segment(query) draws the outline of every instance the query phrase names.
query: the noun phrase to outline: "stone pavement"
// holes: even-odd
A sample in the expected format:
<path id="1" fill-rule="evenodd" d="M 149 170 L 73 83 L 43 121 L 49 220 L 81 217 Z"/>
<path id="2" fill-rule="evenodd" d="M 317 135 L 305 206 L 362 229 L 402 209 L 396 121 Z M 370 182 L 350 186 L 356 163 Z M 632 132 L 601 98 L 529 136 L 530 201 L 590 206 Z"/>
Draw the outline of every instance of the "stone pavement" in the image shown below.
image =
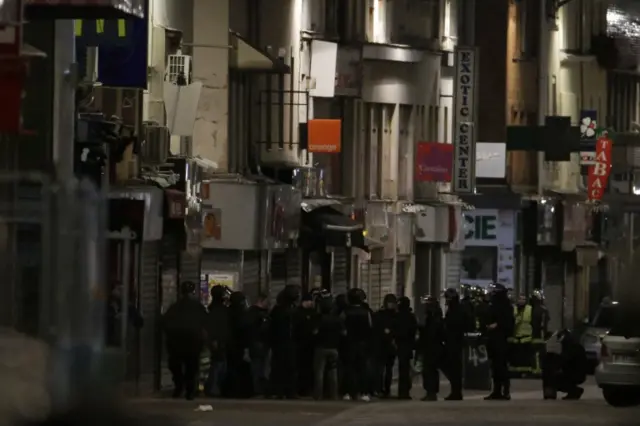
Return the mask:
<path id="1" fill-rule="evenodd" d="M 541 399 L 540 382 L 535 380 L 518 380 L 513 383 L 512 401 L 483 401 L 484 392 L 466 392 L 465 401 L 457 402 L 440 401 L 433 402 L 385 400 L 368 403 L 350 402 L 318 402 L 307 400 L 294 401 L 250 400 L 198 400 L 194 402 L 154 399 L 135 400 L 130 402 L 130 412 L 143 420 L 170 426 L 173 419 L 175 426 L 262 426 L 284 424 L 288 426 L 309 425 L 321 426 L 382 425 L 402 424 L 477 425 L 554 425 L 581 426 L 586 425 L 629 426 L 639 424 L 640 408 L 620 409 L 609 407 L 602 398 L 599 391 L 592 382 L 586 384 L 583 399 L 579 401 L 545 401 Z M 210 412 L 193 411 L 201 404 L 211 404 L 214 409 Z M 415 397 L 421 396 L 421 389 L 415 389 Z M 447 385 L 442 385 L 443 396 L 448 390 Z"/>

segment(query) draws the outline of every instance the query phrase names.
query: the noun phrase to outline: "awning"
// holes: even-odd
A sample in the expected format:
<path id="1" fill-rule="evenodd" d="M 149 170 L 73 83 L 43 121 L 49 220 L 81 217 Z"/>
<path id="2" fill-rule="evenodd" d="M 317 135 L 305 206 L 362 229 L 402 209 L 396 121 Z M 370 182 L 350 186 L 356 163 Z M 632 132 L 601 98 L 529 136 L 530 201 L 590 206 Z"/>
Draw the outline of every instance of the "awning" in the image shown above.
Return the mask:
<path id="1" fill-rule="evenodd" d="M 290 67 L 285 64 L 282 60 L 263 50 L 253 45 L 236 32 L 230 31 L 230 44 L 232 48 L 230 52 L 229 63 L 229 68 L 240 71 L 252 72 L 273 73 L 286 74 L 290 73 Z"/>
<path id="2" fill-rule="evenodd" d="M 354 220 L 330 207 L 318 207 L 310 212 L 302 211 L 302 225 L 299 239 L 301 246 L 311 248 L 318 248 L 323 246 L 340 247 L 356 247 L 366 251 L 367 249 L 363 232 L 364 226 Z"/>

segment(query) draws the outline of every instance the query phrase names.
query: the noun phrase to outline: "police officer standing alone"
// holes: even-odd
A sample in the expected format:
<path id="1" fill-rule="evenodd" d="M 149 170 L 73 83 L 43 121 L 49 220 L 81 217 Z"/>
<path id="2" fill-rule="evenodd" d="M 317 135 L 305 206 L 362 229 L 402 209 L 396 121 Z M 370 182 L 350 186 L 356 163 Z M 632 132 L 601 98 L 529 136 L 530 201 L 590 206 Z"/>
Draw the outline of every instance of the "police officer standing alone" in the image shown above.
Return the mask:
<path id="1" fill-rule="evenodd" d="M 194 400 L 197 390 L 197 378 L 200 356 L 205 340 L 205 331 L 207 315 L 205 308 L 195 297 L 196 284 L 188 281 L 183 283 L 180 288 L 180 297 L 178 301 L 171 305 L 162 318 L 162 327 L 166 335 L 169 369 L 172 373 L 174 385 L 173 398 L 180 398 L 184 392 L 187 400 Z"/>
<path id="2" fill-rule="evenodd" d="M 398 366 L 398 395 L 399 399 L 411 399 L 410 392 L 412 383 L 411 372 L 411 362 L 416 343 L 416 338 L 418 323 L 410 305 L 410 299 L 407 297 L 401 297 L 398 301 L 398 316 L 396 324 L 395 336 L 397 348 Z"/>
<path id="3" fill-rule="evenodd" d="M 506 288 L 500 284 L 495 284 L 491 292 L 491 301 L 488 314 L 487 327 L 486 334 L 488 355 L 491 365 L 493 384 L 493 392 L 484 400 L 510 400 L 510 380 L 508 366 L 508 338 L 513 334 L 514 324 L 513 312 L 511 307 Z"/>
<path id="4" fill-rule="evenodd" d="M 344 313 L 347 334 L 346 345 L 346 376 L 348 392 L 344 399 L 356 398 L 359 396 L 362 401 L 369 402 L 372 389 L 370 370 L 370 356 L 373 334 L 373 322 L 372 315 L 363 298 L 364 291 L 357 289 L 350 289 L 347 294 L 348 305 Z"/>
<path id="5" fill-rule="evenodd" d="M 462 372 L 464 341 L 464 335 L 467 331 L 468 323 L 468 316 L 460 302 L 460 298 L 458 293 L 454 288 L 450 288 L 445 291 L 446 311 L 444 320 L 445 330 L 444 358 L 443 365 L 445 374 L 450 382 L 451 392 L 444 400 L 463 400 L 462 387 Z"/>
<path id="6" fill-rule="evenodd" d="M 422 401 L 436 401 L 439 390 L 439 383 L 440 379 L 439 370 L 443 357 L 444 327 L 441 308 L 438 300 L 432 296 L 428 296 L 421 298 L 425 308 L 425 316 L 424 323 L 420 329 L 418 348 L 422 358 L 422 375 L 423 387 L 426 393 Z"/>

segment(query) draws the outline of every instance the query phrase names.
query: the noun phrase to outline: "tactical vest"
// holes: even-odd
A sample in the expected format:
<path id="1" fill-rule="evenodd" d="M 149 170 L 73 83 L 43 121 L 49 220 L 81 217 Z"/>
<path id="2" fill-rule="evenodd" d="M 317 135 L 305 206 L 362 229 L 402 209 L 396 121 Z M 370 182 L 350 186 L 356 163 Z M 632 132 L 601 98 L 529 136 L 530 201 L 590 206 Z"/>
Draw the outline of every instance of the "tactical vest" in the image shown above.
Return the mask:
<path id="1" fill-rule="evenodd" d="M 530 342 L 532 338 L 532 308 L 530 305 L 526 305 L 522 311 L 519 311 L 518 307 L 514 307 L 515 325 L 515 329 L 514 336 L 520 343 Z"/>

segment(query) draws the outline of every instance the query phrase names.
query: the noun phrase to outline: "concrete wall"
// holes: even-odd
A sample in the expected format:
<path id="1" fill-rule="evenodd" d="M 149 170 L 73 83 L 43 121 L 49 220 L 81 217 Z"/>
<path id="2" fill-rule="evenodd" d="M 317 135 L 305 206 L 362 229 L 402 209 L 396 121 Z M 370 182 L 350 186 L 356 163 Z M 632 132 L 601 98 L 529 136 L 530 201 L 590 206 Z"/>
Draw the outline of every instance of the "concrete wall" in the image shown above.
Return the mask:
<path id="1" fill-rule="evenodd" d="M 551 54 L 549 66 L 549 95 L 550 103 L 547 107 L 547 112 L 556 115 L 571 116 L 573 126 L 579 124 L 581 110 L 594 109 L 598 111 L 598 117 L 606 117 L 607 93 L 607 78 L 605 70 L 599 67 L 594 57 L 589 55 L 591 36 L 605 32 L 606 9 L 601 5 L 591 5 L 591 2 L 570 2 L 559 10 L 556 22 L 558 30 L 551 33 L 549 50 Z M 575 153 L 570 162 L 545 163 L 544 184 L 546 188 L 562 192 L 577 193 L 580 188 L 579 154 Z"/>
<path id="2" fill-rule="evenodd" d="M 194 129 L 192 152 L 217 163 L 220 171 L 224 173 L 228 168 L 228 140 L 227 136 L 228 122 L 228 66 L 229 51 L 225 46 L 229 46 L 229 0 L 193 0 L 193 41 L 195 45 L 192 49 L 193 61 L 193 81 L 203 81 L 203 86 Z"/>
<path id="3" fill-rule="evenodd" d="M 506 65 L 506 108 L 504 112 L 507 125 L 537 125 L 538 95 L 538 69 L 537 52 L 532 52 L 535 56 L 524 56 L 521 48 L 523 40 L 520 25 L 518 4 L 510 3 L 508 8 Z M 512 151 L 508 153 L 507 170 L 508 181 L 516 192 L 527 193 L 537 191 L 537 152 Z M 539 27 L 539 13 L 527 22 Z M 537 30 L 529 34 L 534 37 L 539 38 L 539 31 Z"/>

